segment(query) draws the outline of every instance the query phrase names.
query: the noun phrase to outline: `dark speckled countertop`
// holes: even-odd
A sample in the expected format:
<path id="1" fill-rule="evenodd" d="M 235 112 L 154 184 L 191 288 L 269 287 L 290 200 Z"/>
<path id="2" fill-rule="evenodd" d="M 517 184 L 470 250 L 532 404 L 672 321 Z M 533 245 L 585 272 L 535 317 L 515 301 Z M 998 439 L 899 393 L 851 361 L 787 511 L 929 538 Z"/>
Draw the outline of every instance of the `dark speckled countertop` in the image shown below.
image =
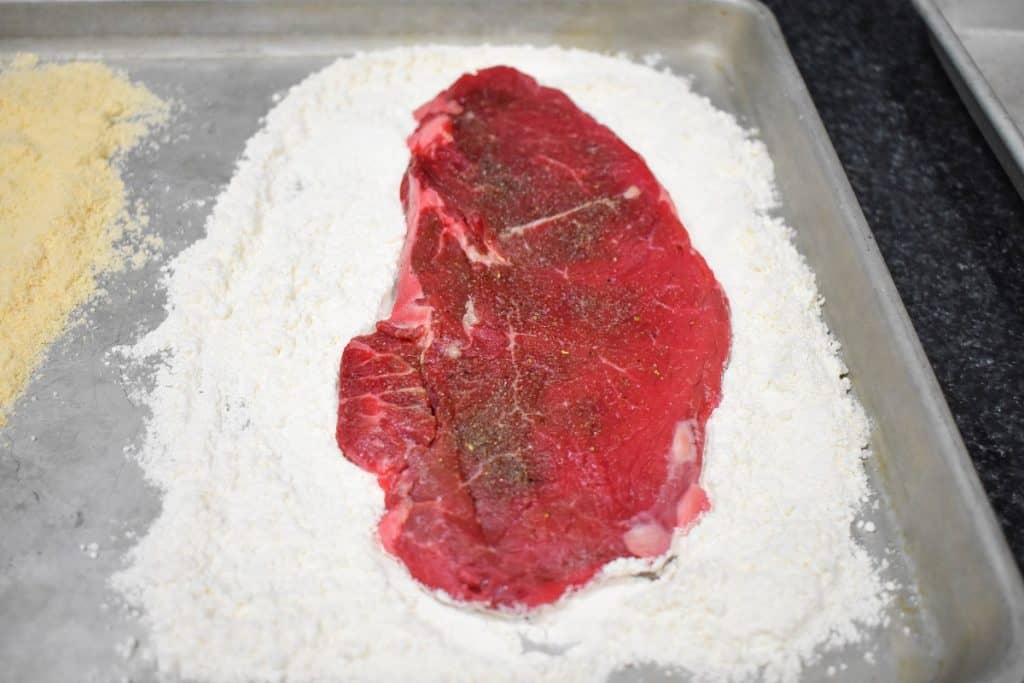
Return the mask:
<path id="1" fill-rule="evenodd" d="M 908 0 L 849 2 L 842 0 L 764 0 L 775 13 L 927 353 L 1019 565 L 1024 566 L 1024 206 L 944 72 L 929 43 L 927 29 Z"/>

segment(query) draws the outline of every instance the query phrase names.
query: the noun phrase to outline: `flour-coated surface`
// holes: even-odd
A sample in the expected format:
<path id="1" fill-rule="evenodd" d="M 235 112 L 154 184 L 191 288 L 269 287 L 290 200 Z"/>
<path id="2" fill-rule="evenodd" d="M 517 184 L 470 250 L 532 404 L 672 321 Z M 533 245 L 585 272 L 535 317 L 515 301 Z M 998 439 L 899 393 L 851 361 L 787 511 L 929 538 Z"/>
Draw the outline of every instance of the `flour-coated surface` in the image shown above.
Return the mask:
<path id="1" fill-rule="evenodd" d="M 577 51 L 474 47 L 400 49 L 343 59 L 299 85 L 270 113 L 208 221 L 208 235 L 175 260 L 168 282 L 169 318 L 131 351 L 139 359 L 163 353 L 148 402 L 153 412 L 139 457 L 147 475 L 163 492 L 163 511 L 114 583 L 142 609 L 160 669 L 200 680 L 593 680 L 638 660 L 685 668 L 701 680 L 763 675 L 767 679 L 793 679 L 818 646 L 858 640 L 857 621 L 871 626 L 881 618 L 884 596 L 870 559 L 851 537 L 851 524 L 869 493 L 861 462 L 869 430 L 823 322 L 812 275 L 790 242 L 788 227 L 768 214 L 775 204 L 770 161 L 763 145 L 673 76 L 628 61 Z M 423 590 L 380 546 L 374 531 L 384 503 L 374 479 L 340 456 L 333 439 L 338 355 L 349 338 L 366 331 L 387 307 L 405 227 L 395 185 L 409 159 L 403 140 L 413 128 L 412 110 L 466 71 L 496 64 L 516 66 L 564 92 L 641 154 L 676 202 L 682 221 L 730 298 L 734 339 L 720 406 L 709 422 L 702 482 L 713 508 L 687 535 L 677 534 L 658 582 L 630 576 L 649 567 L 639 560 L 613 562 L 594 585 L 526 618 L 456 608 Z"/>

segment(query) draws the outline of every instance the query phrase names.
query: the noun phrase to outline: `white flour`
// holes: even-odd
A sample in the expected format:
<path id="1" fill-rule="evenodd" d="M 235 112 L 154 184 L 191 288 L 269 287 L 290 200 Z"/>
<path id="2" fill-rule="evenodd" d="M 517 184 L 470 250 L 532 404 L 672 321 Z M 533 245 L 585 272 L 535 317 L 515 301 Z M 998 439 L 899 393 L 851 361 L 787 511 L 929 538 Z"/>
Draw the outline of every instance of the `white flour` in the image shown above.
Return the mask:
<path id="1" fill-rule="evenodd" d="M 633 662 L 655 662 L 696 672 L 698 680 L 743 678 L 793 679 L 816 648 L 858 640 L 857 622 L 872 625 L 880 620 L 884 595 L 866 552 L 851 538 L 851 526 L 868 492 L 861 461 L 868 435 L 866 417 L 850 395 L 835 345 L 821 321 L 813 276 L 791 244 L 788 227 L 766 214 L 774 205 L 772 167 L 764 146 L 675 77 L 630 62 L 578 51 L 475 47 L 400 49 L 341 60 L 293 89 L 269 115 L 208 222 L 208 234 L 173 264 L 167 321 L 132 350 L 137 359 L 168 351 L 149 401 L 153 414 L 139 458 L 149 479 L 163 490 L 163 511 L 114 583 L 143 611 L 161 670 L 200 680 L 377 681 L 594 681 Z M 382 493 L 373 478 L 345 460 L 335 446 L 336 378 L 341 350 L 351 336 L 370 330 L 394 281 L 405 226 L 398 198 L 413 110 L 469 69 L 509 63 L 562 90 L 639 152 L 674 198 L 687 228 L 731 298 L 734 340 L 721 403 L 710 422 L 703 482 L 714 508 L 689 534 L 675 538 L 672 562 L 658 582 L 628 576 L 643 563 L 620 560 L 589 588 L 525 620 L 451 607 L 424 590 L 378 544 L 374 526 L 382 511 Z"/>

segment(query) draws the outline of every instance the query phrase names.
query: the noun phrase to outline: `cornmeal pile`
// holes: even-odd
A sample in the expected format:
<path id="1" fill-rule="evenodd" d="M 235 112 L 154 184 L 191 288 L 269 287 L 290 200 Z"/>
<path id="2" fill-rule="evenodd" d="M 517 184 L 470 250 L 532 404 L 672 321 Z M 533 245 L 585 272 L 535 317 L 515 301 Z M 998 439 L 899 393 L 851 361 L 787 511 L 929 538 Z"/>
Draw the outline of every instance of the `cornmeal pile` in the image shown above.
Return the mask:
<path id="1" fill-rule="evenodd" d="M 114 161 L 118 154 L 132 147 L 154 125 L 166 117 L 167 106 L 144 87 L 133 84 L 101 64 L 80 62 L 40 66 L 35 57 L 25 55 L 15 58 L 0 74 L 0 428 L 5 424 L 10 406 L 23 390 L 46 348 L 62 331 L 74 309 L 96 293 L 96 275 L 102 271 L 122 267 L 127 255 L 114 246 L 127 230 L 138 229 L 139 222 L 125 211 L 125 189 Z"/>

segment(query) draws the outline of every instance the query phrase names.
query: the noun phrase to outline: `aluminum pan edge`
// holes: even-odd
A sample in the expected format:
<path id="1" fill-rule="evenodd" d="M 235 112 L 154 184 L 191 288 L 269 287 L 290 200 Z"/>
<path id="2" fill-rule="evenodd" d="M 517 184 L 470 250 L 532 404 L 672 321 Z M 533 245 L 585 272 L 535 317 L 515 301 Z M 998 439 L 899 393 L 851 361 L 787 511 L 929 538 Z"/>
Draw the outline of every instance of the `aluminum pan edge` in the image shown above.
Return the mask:
<path id="1" fill-rule="evenodd" d="M 908 366 L 922 403 L 932 418 L 933 424 L 942 430 L 942 440 L 947 446 L 941 454 L 952 467 L 956 486 L 972 510 L 978 536 L 991 557 L 1011 616 L 1008 655 L 986 680 L 1002 683 L 1018 683 L 1024 679 L 1024 582 L 986 494 L 934 373 L 836 153 L 773 14 L 757 0 L 730 0 L 760 14 L 782 45 L 782 74 L 791 95 L 810 117 L 805 129 L 812 139 L 819 162 L 827 169 L 829 180 L 843 208 L 845 226 L 858 243 L 860 260 L 870 276 L 888 327 L 894 332 L 893 341 L 898 344 L 904 357 L 913 360 Z M 959 44 L 943 17 L 931 15 L 930 23 L 937 22 Z M 961 46 L 960 56 L 976 74 L 976 68 Z M 976 83 L 994 97 L 979 73 Z M 919 7 L 931 5 L 930 0 L 912 0 Z M 1013 127 L 1001 106 L 997 105 L 1005 123 Z M 1024 162 L 1024 143 L 1017 157 Z"/>

